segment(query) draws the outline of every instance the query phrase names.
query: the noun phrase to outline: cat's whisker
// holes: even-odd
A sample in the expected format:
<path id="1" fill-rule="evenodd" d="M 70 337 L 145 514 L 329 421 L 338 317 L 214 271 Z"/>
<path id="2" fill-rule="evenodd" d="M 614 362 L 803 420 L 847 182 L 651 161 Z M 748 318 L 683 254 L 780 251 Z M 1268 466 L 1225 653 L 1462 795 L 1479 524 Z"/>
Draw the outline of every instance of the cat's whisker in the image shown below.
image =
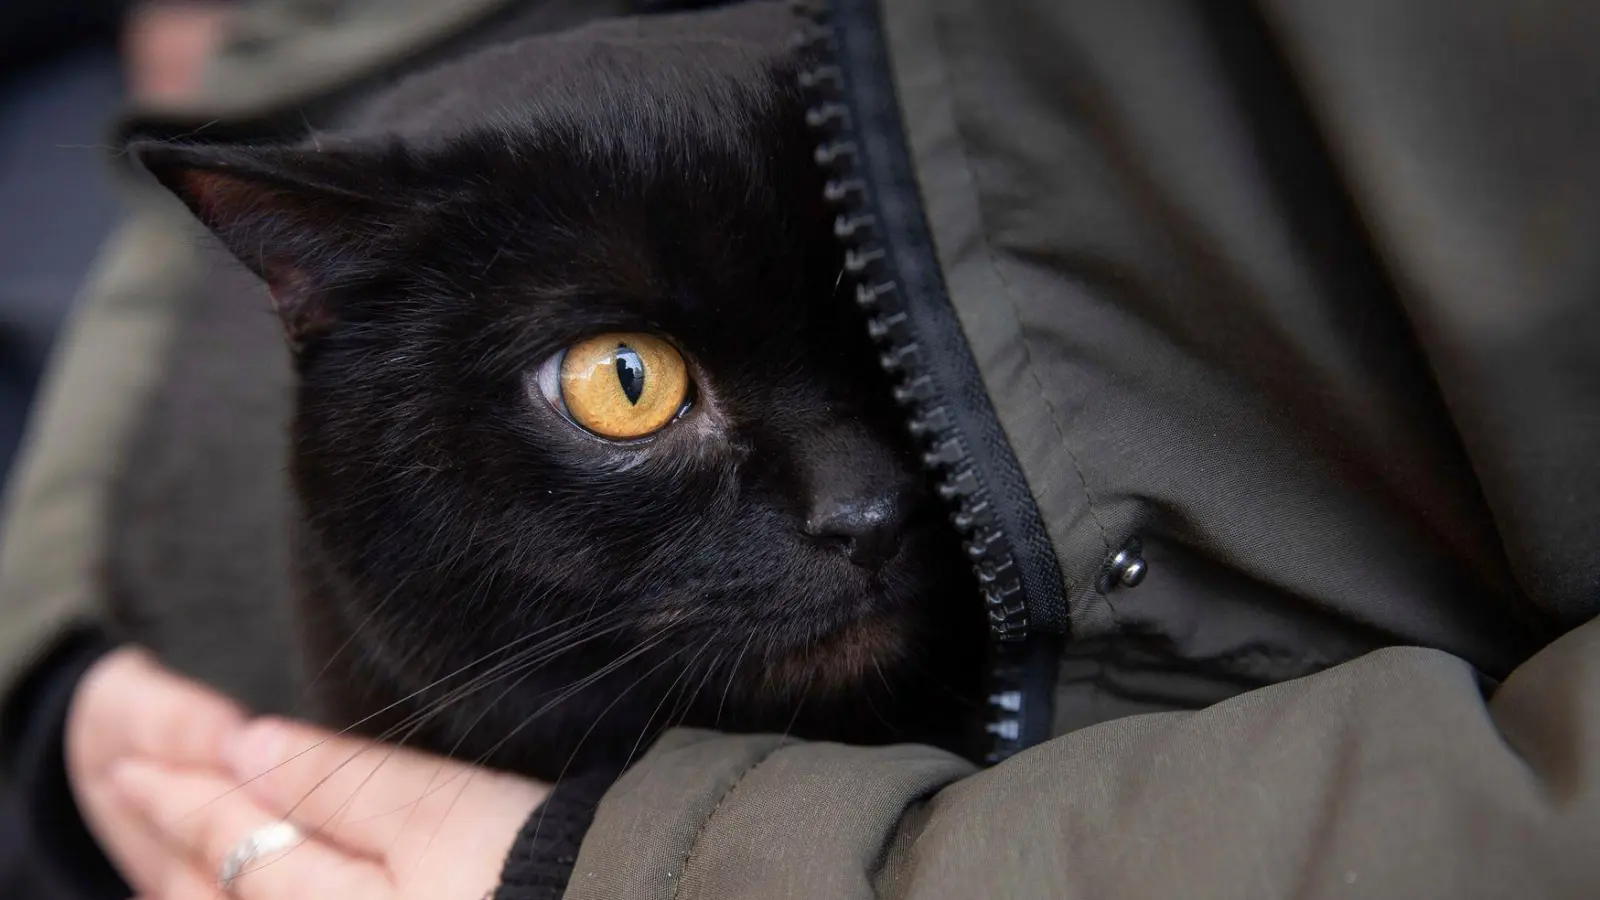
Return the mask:
<path id="1" fill-rule="evenodd" d="M 869 655 L 868 658 L 872 665 L 880 681 L 884 686 L 891 700 L 896 700 L 893 688 L 889 681 L 882 670 L 881 666 L 876 656 Z"/>
<path id="2" fill-rule="evenodd" d="M 556 697 L 531 714 L 474 761 L 467 771 L 470 773 L 510 741 L 515 735 L 545 712 L 591 685 L 606 675 L 627 664 L 660 644 L 664 638 L 658 638 L 641 645 L 576 681 Z M 454 780 L 454 776 L 442 785 L 429 789 L 413 803 L 420 804 L 424 799 Z M 424 855 L 437 835 L 437 827 L 422 851 Z M 454 808 L 454 800 L 441 818 L 440 826 Z M 679 650 L 668 656 L 666 661 L 670 661 L 683 651 Z"/>
<path id="3" fill-rule="evenodd" d="M 415 713 L 388 729 L 376 739 L 375 743 L 362 748 L 341 762 L 309 789 L 305 797 L 290 808 L 286 814 L 291 815 L 310 795 L 323 786 L 341 770 L 374 747 L 384 747 L 385 757 L 352 789 L 350 794 L 320 827 L 325 827 L 351 806 L 360 792 L 376 775 L 379 769 L 391 758 L 397 747 L 402 745 L 411 738 L 433 718 L 449 706 L 480 690 L 493 684 L 498 677 L 493 677 L 486 673 L 480 673 L 475 679 L 475 686 L 465 694 L 451 697 L 441 703 Z M 402 830 L 408 823 L 411 815 L 422 800 L 431 795 L 435 791 L 431 787 L 433 779 L 430 779 L 430 786 L 417 800 L 404 805 L 411 807 L 411 813 L 408 813 L 407 820 L 400 825 Z M 568 648 L 576 645 L 582 641 L 563 645 L 551 658 L 558 656 Z M 405 734 L 397 743 L 392 739 L 404 728 Z M 452 749 L 450 755 L 454 755 L 459 748 L 462 741 L 458 741 L 456 746 Z M 562 699 L 558 700 L 546 705 L 540 712 Z M 503 677 L 511 673 L 505 672 L 500 672 L 499 677 Z M 525 673 L 517 684 L 527 677 Z M 614 626 L 611 630 L 615 630 L 621 626 Z M 483 718 L 481 714 L 475 724 Z M 566 638 L 566 634 L 557 637 Z M 306 753 L 315 748 L 308 748 Z M 539 666 L 532 666 L 536 670 Z M 501 697 L 506 695 L 502 692 Z M 439 790 L 445 786 L 441 785 Z"/>
<path id="4" fill-rule="evenodd" d="M 479 756 L 476 762 L 481 763 L 485 761 L 512 739 L 524 728 L 550 709 L 580 692 L 610 673 L 629 663 L 658 646 L 665 640 L 659 637 L 637 647 L 576 681 L 556 697 L 531 714 L 499 740 L 484 753 Z M 674 657 L 683 651 L 679 650 L 672 653 Z"/>
<path id="5" fill-rule="evenodd" d="M 408 740 L 443 710 L 487 686 L 510 669 L 522 671 L 521 665 L 538 668 L 575 646 L 611 631 L 621 630 L 626 623 L 616 623 L 599 633 L 573 642 L 573 637 L 592 624 L 581 622 L 579 626 L 546 638 L 534 646 L 522 649 L 510 659 L 499 662 L 484 672 L 477 673 L 467 685 L 452 689 L 452 693 L 384 730 L 375 740 L 380 743 L 391 740 L 403 730 L 407 733 L 400 743 Z M 430 691 L 486 661 L 571 620 L 574 616 L 569 616 L 535 630 L 485 654 L 336 732 L 335 737 L 344 736 L 364 724 Z M 262 777 L 305 756 L 326 744 L 326 740 L 315 743 L 269 769 L 243 781 L 210 802 L 222 799 Z M 337 766 L 314 785 L 307 794 L 315 791 L 368 748 L 364 748 Z M 526 656 L 552 646 L 556 649 L 553 653 L 530 662 Z M 603 621 L 603 617 L 592 622 Z"/>
<path id="6" fill-rule="evenodd" d="M 503 678 L 521 673 L 520 677 L 485 707 L 468 727 L 450 750 L 448 755 L 455 755 L 470 734 L 499 701 L 516 689 L 537 670 L 554 658 L 591 640 L 622 629 L 625 623 L 614 625 L 578 640 L 570 640 L 561 646 L 548 658 L 477 676 L 473 683 L 460 689 L 387 731 L 388 736 L 378 740 L 387 740 L 410 722 L 416 722 L 400 741 L 409 740 L 429 720 L 451 705 Z M 589 682 L 659 644 L 659 639 L 634 650 L 600 670 L 590 674 L 533 713 L 529 721 L 570 696 Z M 479 761 L 485 760 L 505 744 L 504 738 L 483 755 Z M 582 630 L 581 625 L 563 638 Z"/>
<path id="7" fill-rule="evenodd" d="M 621 622 L 578 636 L 589 623 L 583 624 L 562 637 L 561 643 L 549 655 L 535 659 L 529 659 L 495 672 L 482 674 L 472 688 L 471 694 L 489 685 L 485 682 L 515 675 L 520 676 L 484 707 L 483 711 L 468 725 L 462 736 L 451 749 L 452 754 L 458 751 L 471 732 L 498 703 L 524 683 L 526 679 L 559 657 L 595 640 L 625 630 L 627 623 Z M 447 706 L 460 701 L 463 697 L 444 698 L 431 713 L 435 715 Z M 603 621 L 603 617 L 592 621 Z"/>
<path id="8" fill-rule="evenodd" d="M 410 740 L 422 727 L 450 707 L 489 687 L 504 678 L 519 675 L 523 676 L 485 708 L 490 708 L 530 675 L 567 653 L 590 642 L 624 630 L 626 623 L 616 623 L 597 629 L 586 623 L 547 639 L 535 647 L 526 648 L 517 655 L 473 676 L 467 683 L 451 688 L 447 694 L 430 702 L 424 707 L 386 729 L 375 739 L 388 742 L 405 729 L 401 743 Z M 483 718 L 481 713 L 473 725 Z M 586 628 L 591 629 L 589 634 L 583 634 Z M 459 741 L 452 752 L 460 747 Z"/>
<path id="9" fill-rule="evenodd" d="M 621 690 L 603 710 L 596 716 L 580 738 L 560 770 L 551 783 L 552 789 L 561 782 L 577 758 L 584 745 L 600 723 L 618 703 L 632 691 L 666 665 L 676 660 L 681 650 L 668 655 L 651 667 Z M 533 840 L 535 845 L 544 820 L 545 808 L 541 806 L 538 820 L 535 824 Z"/>
<path id="10" fill-rule="evenodd" d="M 605 628 L 595 630 L 601 619 L 581 623 L 564 631 L 546 636 L 533 645 L 519 648 L 515 646 L 575 617 L 569 616 L 564 619 L 519 638 L 436 680 L 372 715 L 366 716 L 344 730 L 357 727 L 405 702 L 416 699 L 493 657 L 512 649 L 517 649 L 513 655 L 494 664 L 486 670 L 474 674 L 469 683 L 450 689 L 454 692 L 502 675 L 508 669 L 542 665 L 564 653 L 570 648 L 621 629 L 624 623 L 613 623 Z M 547 650 L 554 651 L 546 656 L 534 656 Z M 440 698 L 446 703 L 451 702 L 446 698 Z"/>
<path id="11" fill-rule="evenodd" d="M 752 630 L 729 671 L 729 679 L 720 699 L 716 715 L 713 721 L 713 727 L 719 727 L 729 692 L 739 673 L 742 662 L 751 644 L 758 633 Z"/>
<path id="12" fill-rule="evenodd" d="M 439 824 L 430 835 L 421 852 L 417 853 L 416 862 L 413 871 L 419 869 L 423 860 L 426 856 L 444 823 L 470 785 L 471 780 L 478 772 L 478 768 L 474 766 L 467 769 L 466 777 L 461 781 L 461 785 L 445 812 L 440 818 Z M 437 771 L 416 801 L 412 803 L 405 819 L 396 833 L 396 842 L 409 825 L 414 814 L 424 800 L 435 792 L 431 786 L 438 776 Z M 443 764 L 438 771 L 442 772 Z"/>
<path id="13" fill-rule="evenodd" d="M 726 655 L 726 651 L 720 651 L 705 667 L 705 671 L 693 690 L 684 695 L 684 701 L 681 705 L 675 703 L 673 711 L 669 716 L 669 720 L 681 724 L 693 711 L 695 703 L 719 664 Z"/>
<path id="14" fill-rule="evenodd" d="M 480 765 L 501 748 L 523 728 L 530 724 L 546 711 L 563 702 L 594 683 L 602 677 L 634 660 L 653 649 L 665 640 L 665 636 L 659 636 L 653 640 L 637 647 L 590 674 L 585 676 L 563 690 L 554 698 L 539 708 L 477 759 L 473 767 L 468 770 L 468 780 L 476 770 L 476 766 Z M 584 743 L 602 718 L 628 693 L 664 666 L 676 660 L 688 647 L 684 647 L 674 651 L 658 662 L 618 693 L 584 733 L 565 765 L 552 784 L 558 784 Z M 414 811 L 423 800 L 447 786 L 454 777 L 437 786 L 433 786 L 433 778 L 418 799 L 407 804 Z M 467 782 L 464 780 L 461 790 L 441 818 L 441 825 L 464 792 Z M 482 715 L 474 722 L 452 750 L 451 756 L 457 751 L 469 732 L 481 721 Z M 438 828 L 425 845 L 421 855 L 425 855 L 437 836 Z M 709 640 L 701 649 L 696 658 L 710 646 Z M 506 691 L 513 690 L 520 683 L 520 679 Z M 692 669 L 693 659 L 689 666 L 684 667 L 686 672 Z M 402 831 L 409 820 L 409 813 L 406 823 L 402 823 Z M 629 761 L 633 758 L 630 752 Z M 636 742 L 634 750 L 638 750 Z"/>
<path id="15" fill-rule="evenodd" d="M 662 659 L 621 690 L 601 711 L 582 735 L 553 783 L 558 783 L 576 759 L 583 745 L 592 734 L 600 721 L 629 693 L 666 665 L 675 661 L 685 648 L 680 648 Z"/>
<path id="16" fill-rule="evenodd" d="M 329 656 L 317 673 L 310 679 L 302 690 L 301 695 L 294 708 L 301 711 L 316 687 L 332 668 L 334 664 L 354 643 L 362 633 L 413 577 L 412 573 L 407 573 L 399 581 L 392 590 L 385 593 L 372 607 L 363 618 L 352 627 L 349 634 Z"/>
<path id="17" fill-rule="evenodd" d="M 872 699 L 870 691 L 863 691 L 861 695 L 863 700 L 876 719 L 892 733 L 900 734 L 900 729 L 883 716 Z"/>
<path id="18" fill-rule="evenodd" d="M 798 721 L 815 681 L 815 672 L 806 679 L 806 686 L 801 693 L 790 720 L 781 734 L 786 741 Z"/>
<path id="19" fill-rule="evenodd" d="M 507 677 L 540 669 L 556 660 L 569 650 L 618 630 L 618 625 L 578 638 L 579 628 L 559 636 L 564 642 L 551 641 L 529 649 L 473 676 L 466 684 L 457 685 L 442 697 L 436 698 L 380 733 L 376 740 L 389 741 L 398 736 L 398 743 L 409 741 L 426 725 L 448 709 Z M 547 648 L 550 652 L 540 654 Z"/>
<path id="20" fill-rule="evenodd" d="M 692 668 L 695 662 L 711 645 L 715 637 L 708 639 L 702 644 L 700 649 L 663 693 L 662 697 L 642 727 L 638 736 L 623 765 L 624 769 L 631 764 L 651 726 L 662 707 L 684 677 Z"/>

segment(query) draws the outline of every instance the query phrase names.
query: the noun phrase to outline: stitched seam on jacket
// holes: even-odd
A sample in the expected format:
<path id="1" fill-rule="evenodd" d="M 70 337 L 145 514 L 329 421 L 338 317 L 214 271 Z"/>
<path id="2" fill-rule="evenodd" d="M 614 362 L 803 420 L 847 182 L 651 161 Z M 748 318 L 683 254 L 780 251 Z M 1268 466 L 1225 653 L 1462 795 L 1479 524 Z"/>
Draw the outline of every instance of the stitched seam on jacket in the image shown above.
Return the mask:
<path id="1" fill-rule="evenodd" d="M 697 830 L 679 868 L 678 878 L 672 894 L 673 900 L 677 899 L 682 889 L 689 867 L 695 859 L 705 832 L 720 811 L 726 801 L 753 771 L 768 760 L 775 752 L 786 745 L 781 741 L 776 745 L 767 749 L 763 754 L 740 772 L 720 797 Z"/>
<path id="2" fill-rule="evenodd" d="M 978 231 L 974 238 L 998 281 L 1017 327 L 1018 343 L 1023 355 L 1023 365 L 1040 399 L 1049 411 L 1051 423 L 1072 466 L 1086 504 L 1087 511 L 1100 536 L 1106 557 L 1110 557 L 1112 546 L 1108 531 L 1097 510 L 1083 467 L 1066 434 L 1057 408 L 1050 398 L 1037 374 L 1029 340 L 1023 327 L 1019 307 L 989 239 L 990 228 L 980 190 L 982 182 L 967 153 L 968 135 L 961 118 L 952 102 L 952 124 L 961 140 L 955 143 L 953 151 L 973 187 L 973 207 L 978 220 Z M 937 40 L 942 32 L 936 25 L 932 30 Z M 940 39 L 940 56 L 948 59 Z M 941 66 L 941 74 L 948 71 L 948 66 Z"/>

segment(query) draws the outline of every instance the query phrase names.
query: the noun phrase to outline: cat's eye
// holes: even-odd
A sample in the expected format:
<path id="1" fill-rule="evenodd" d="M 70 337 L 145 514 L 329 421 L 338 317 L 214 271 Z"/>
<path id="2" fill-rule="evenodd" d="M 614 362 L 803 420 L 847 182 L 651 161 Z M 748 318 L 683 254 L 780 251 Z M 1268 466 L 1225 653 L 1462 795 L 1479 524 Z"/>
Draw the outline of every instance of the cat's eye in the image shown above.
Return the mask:
<path id="1" fill-rule="evenodd" d="M 666 340 L 644 333 L 607 333 L 574 344 L 558 357 L 557 387 L 561 404 L 575 423 L 600 436 L 617 440 L 640 439 L 663 429 L 687 406 L 691 385 L 687 366 L 681 354 Z"/>

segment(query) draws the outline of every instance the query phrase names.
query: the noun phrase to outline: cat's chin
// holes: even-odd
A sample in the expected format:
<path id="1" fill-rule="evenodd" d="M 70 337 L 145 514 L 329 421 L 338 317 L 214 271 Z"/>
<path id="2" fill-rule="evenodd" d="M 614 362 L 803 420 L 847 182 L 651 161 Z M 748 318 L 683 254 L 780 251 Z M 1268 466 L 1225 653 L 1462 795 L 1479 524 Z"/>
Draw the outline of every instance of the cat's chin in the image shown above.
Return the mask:
<path id="1" fill-rule="evenodd" d="M 907 656 L 912 640 L 906 616 L 893 612 L 878 612 L 854 620 L 830 632 L 792 648 L 776 651 L 760 664 L 761 690 L 777 697 L 796 698 L 807 695 L 823 695 L 858 688 L 866 678 L 881 679 Z"/>

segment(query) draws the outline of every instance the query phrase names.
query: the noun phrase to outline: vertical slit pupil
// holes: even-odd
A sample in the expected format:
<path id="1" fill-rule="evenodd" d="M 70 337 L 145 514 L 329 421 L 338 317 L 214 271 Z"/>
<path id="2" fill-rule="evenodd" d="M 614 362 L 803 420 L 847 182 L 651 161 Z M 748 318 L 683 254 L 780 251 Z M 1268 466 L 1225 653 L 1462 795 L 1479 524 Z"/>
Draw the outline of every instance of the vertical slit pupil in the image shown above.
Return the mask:
<path id="1" fill-rule="evenodd" d="M 636 351 L 625 345 L 619 345 L 615 357 L 615 365 L 620 386 L 625 396 L 631 404 L 636 405 L 644 392 L 645 382 L 645 373 L 642 360 Z"/>

